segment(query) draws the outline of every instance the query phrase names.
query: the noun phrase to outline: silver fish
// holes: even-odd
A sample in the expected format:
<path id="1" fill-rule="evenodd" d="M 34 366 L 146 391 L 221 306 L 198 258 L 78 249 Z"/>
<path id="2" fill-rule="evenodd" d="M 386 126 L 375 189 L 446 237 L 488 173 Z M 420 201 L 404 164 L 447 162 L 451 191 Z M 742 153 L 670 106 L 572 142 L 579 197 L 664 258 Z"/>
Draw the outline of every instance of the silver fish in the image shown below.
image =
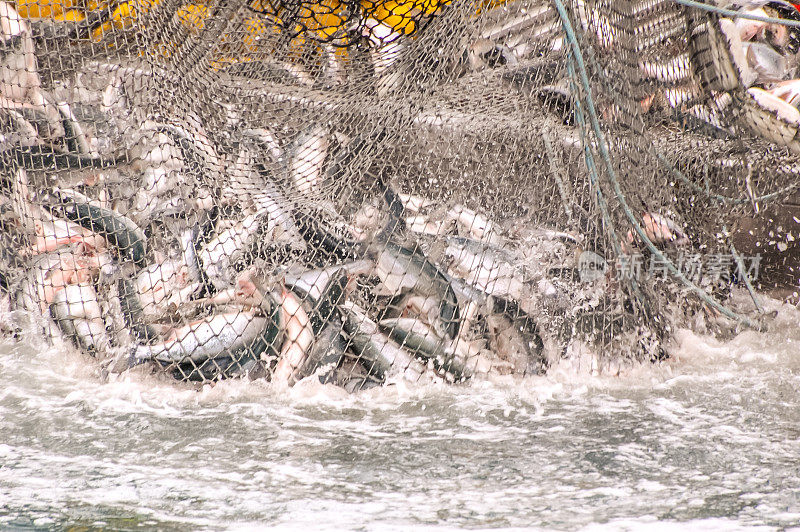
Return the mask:
<path id="1" fill-rule="evenodd" d="M 463 228 L 472 238 L 495 245 L 501 245 L 502 241 L 496 231 L 493 222 L 484 216 L 462 205 L 457 205 L 448 211 L 447 217 L 455 221 L 459 227 Z"/>
<path id="2" fill-rule="evenodd" d="M 235 204 L 242 204 L 244 200 L 250 199 L 255 207 L 255 215 L 264 221 L 263 226 L 264 240 L 289 243 L 295 249 L 302 250 L 303 241 L 293 218 L 294 205 L 278 188 L 272 180 L 266 178 L 257 170 L 256 165 L 258 158 L 256 153 L 247 145 L 241 145 L 238 155 L 227 175 L 227 179 L 222 192 L 223 200 Z"/>
<path id="3" fill-rule="evenodd" d="M 506 316 L 499 314 L 490 314 L 487 318 L 487 323 L 490 333 L 490 346 L 493 352 L 508 363 L 510 373 L 522 375 L 528 375 L 541 373 L 546 365 L 542 355 L 543 346 L 538 335 L 532 336 L 528 334 L 524 327 L 519 326 L 515 321 Z"/>
<path id="4" fill-rule="evenodd" d="M 92 153 L 86 135 L 68 103 L 64 102 L 56 102 L 56 107 L 62 118 L 62 126 L 65 132 L 64 139 L 70 152 L 90 156 L 99 155 Z"/>
<path id="5" fill-rule="evenodd" d="M 16 304 L 29 311 L 43 313 L 48 306 L 52 303 L 56 294 L 66 286 L 76 284 L 88 284 L 111 260 L 107 254 L 93 255 L 83 255 L 81 244 L 74 244 L 67 248 L 63 248 L 53 253 L 34 257 L 26 268 L 27 274 L 15 291 Z"/>
<path id="6" fill-rule="evenodd" d="M 232 286 L 234 279 L 232 275 L 232 265 L 243 252 L 250 246 L 258 231 L 262 220 L 258 214 L 252 214 L 234 226 L 223 231 L 205 245 L 198 254 L 203 270 L 209 281 L 216 290 L 220 291 Z"/>
<path id="7" fill-rule="evenodd" d="M 271 381 L 281 386 L 291 386 L 295 382 L 295 375 L 305 362 L 315 337 L 310 319 L 299 298 L 289 291 L 284 289 L 278 299 L 278 303 L 281 309 L 282 321 L 284 325 L 285 339 L 278 361 L 277 365 L 272 373 Z"/>
<path id="8" fill-rule="evenodd" d="M 116 248 L 122 258 L 129 259 L 138 266 L 144 267 L 147 249 L 145 233 L 130 219 L 112 210 L 97 206 L 79 193 L 56 190 L 52 193 L 59 201 L 52 207 L 68 219 L 104 237 L 107 242 Z"/>
<path id="9" fill-rule="evenodd" d="M 326 384 L 334 381 L 337 369 L 345 357 L 346 344 L 342 336 L 342 323 L 338 318 L 330 321 L 315 338 L 314 342 L 304 363 L 293 379 L 298 380 L 317 373 L 322 384 Z"/>
<path id="10" fill-rule="evenodd" d="M 185 380 L 205 381 L 236 377 L 249 377 L 250 380 L 267 376 L 269 369 L 279 357 L 279 353 L 284 337 L 284 325 L 282 321 L 282 311 L 272 294 L 262 294 L 253 283 L 242 279 L 237 297 L 241 301 L 249 300 L 256 303 L 256 308 L 267 320 L 267 326 L 253 341 L 224 353 L 210 358 L 198 364 L 194 362 L 179 364 L 173 373 L 176 377 Z"/>
<path id="11" fill-rule="evenodd" d="M 339 306 L 344 299 L 348 279 L 344 269 L 339 268 L 326 275 L 326 281 L 317 298 L 311 297 L 308 293 L 300 291 L 300 296 L 311 308 L 307 310 L 299 298 L 290 292 L 283 290 L 280 301 L 286 330 L 286 340 L 273 375 L 273 381 L 278 383 L 292 385 L 304 376 L 303 367 L 309 373 L 317 370 L 316 362 L 308 359 L 314 352 L 313 347 L 322 333 L 327 331 L 330 336 L 329 324 L 339 321 Z M 329 339 L 328 344 L 334 344 L 333 339 Z M 295 286 L 293 290 L 297 291 L 299 287 Z M 335 356 L 335 350 L 330 356 Z M 341 324 L 337 330 L 341 331 Z M 329 346 L 322 349 L 327 350 Z"/>
<path id="12" fill-rule="evenodd" d="M 428 360 L 432 360 L 436 368 L 452 376 L 457 381 L 467 380 L 473 375 L 467 366 L 468 360 L 464 359 L 463 354 L 456 350 L 458 341 L 445 340 L 437 335 L 427 326 L 419 320 L 411 318 L 394 318 L 381 320 L 378 324 L 381 330 L 385 331 L 390 338 L 416 355 Z"/>
<path id="13" fill-rule="evenodd" d="M 158 332 L 146 322 L 140 299 L 136 290 L 132 282 L 128 279 L 120 278 L 117 284 L 117 294 L 121 313 L 125 327 L 129 330 L 138 343 L 154 343 L 158 338 Z"/>
<path id="14" fill-rule="evenodd" d="M 521 299 L 528 296 L 528 291 L 524 284 L 520 270 L 512 264 L 513 256 L 504 250 L 472 239 L 460 237 L 447 237 L 446 255 L 452 259 L 449 269 L 451 274 L 464 280 L 483 292 L 491 295 Z"/>
<path id="15" fill-rule="evenodd" d="M 376 254 L 376 262 L 375 273 L 382 280 L 377 291 L 386 295 L 399 295 L 406 291 L 411 291 L 421 295 L 434 298 L 439 301 L 439 317 L 448 336 L 452 338 L 456 336 L 460 327 L 460 311 L 457 299 L 447 277 L 431 262 L 417 248 L 411 249 L 388 240 Z"/>
<path id="16" fill-rule="evenodd" d="M 56 293 L 50 306 L 51 316 L 66 336 L 70 338 L 89 353 L 95 355 L 108 347 L 109 343 L 102 314 L 94 288 L 89 285 L 68 285 Z"/>
<path id="17" fill-rule="evenodd" d="M 372 271 L 374 267 L 373 263 L 367 260 L 359 260 L 333 266 L 326 268 L 306 270 L 304 269 L 287 271 L 284 275 L 284 281 L 287 286 L 300 291 L 315 300 L 319 300 L 322 296 L 325 289 L 329 284 L 332 278 L 343 271 L 349 276 L 367 275 Z"/>
<path id="18" fill-rule="evenodd" d="M 294 142 L 289 152 L 288 170 L 290 179 L 294 184 L 297 191 L 302 197 L 318 191 L 323 174 L 324 165 L 327 158 L 330 143 L 328 130 L 322 126 L 317 125 L 301 133 Z"/>
<path id="19" fill-rule="evenodd" d="M 183 261 L 190 279 L 194 282 L 200 284 L 204 284 L 206 280 L 202 270 L 202 265 L 197 250 L 197 243 L 200 232 L 199 227 L 194 227 L 184 231 L 181 235 L 180 240 Z"/>
<path id="20" fill-rule="evenodd" d="M 143 311 L 143 316 L 146 321 L 159 320 L 169 313 L 170 309 L 178 308 L 191 300 L 193 296 L 199 293 L 203 284 L 194 282 L 184 264 L 180 261 L 169 260 L 159 264 L 150 265 L 139 273 L 136 279 L 136 292 Z"/>
<path id="21" fill-rule="evenodd" d="M 757 73 L 756 83 L 765 83 L 779 81 L 786 78 L 788 71 L 787 59 L 766 43 L 753 42 L 745 44 L 747 61 L 753 71 Z"/>
<path id="22" fill-rule="evenodd" d="M 399 193 L 397 195 L 405 210 L 415 213 L 419 213 L 423 210 L 436 205 L 436 202 L 422 197 L 409 194 Z"/>
<path id="23" fill-rule="evenodd" d="M 405 218 L 405 223 L 408 230 L 418 233 L 436 236 L 440 236 L 449 233 L 454 225 L 453 219 L 434 219 L 430 216 L 420 214 L 411 216 Z"/>
<path id="24" fill-rule="evenodd" d="M 206 360 L 228 354 L 254 343 L 270 324 L 270 319 L 259 315 L 254 311 L 244 311 L 239 309 L 207 317 L 174 330 L 165 341 L 149 345 L 137 345 L 132 352 L 130 364 L 134 365 L 149 360 L 155 360 L 165 364 L 192 362 L 199 364 Z"/>
<path id="25" fill-rule="evenodd" d="M 155 150 L 168 146 L 177 148 L 179 158 L 174 158 L 174 151 L 170 150 L 169 157 L 177 162 L 179 169 L 193 176 L 204 175 L 217 175 L 223 170 L 223 164 L 215 149 L 215 145 L 208 136 L 201 124 L 201 120 L 195 115 L 188 113 L 185 118 L 183 125 L 153 122 L 148 120 L 144 124 L 144 129 L 154 131 L 159 134 L 163 134 L 167 136 L 170 142 L 166 144 L 162 142 L 157 143 Z"/>
<path id="26" fill-rule="evenodd" d="M 249 128 L 242 130 L 242 135 L 257 142 L 267 150 L 273 162 L 276 162 L 283 158 L 284 152 L 274 134 L 269 129 L 263 128 Z"/>
<path id="27" fill-rule="evenodd" d="M 81 243 L 91 249 L 102 250 L 107 246 L 104 238 L 81 226 L 72 222 L 53 217 L 41 209 L 36 209 L 37 219 L 33 221 L 35 236 L 31 251 L 34 254 L 51 252 L 63 246 L 75 243 Z"/>
<path id="28" fill-rule="evenodd" d="M 344 329 L 350 338 L 353 352 L 363 367 L 372 375 L 382 381 L 398 377 L 402 378 L 410 382 L 418 382 L 430 375 L 426 366 L 407 351 L 395 343 L 385 334 L 379 330 L 378 324 L 368 318 L 364 310 L 347 301 L 343 307 L 344 315 Z"/>
<path id="29" fill-rule="evenodd" d="M 300 251 L 304 250 L 304 242 L 292 215 L 293 209 L 292 205 L 271 181 L 264 181 L 259 186 L 257 192 L 250 193 L 258 210 L 258 214 L 266 216 L 265 236 L 273 241 L 287 243 L 294 249 Z"/>

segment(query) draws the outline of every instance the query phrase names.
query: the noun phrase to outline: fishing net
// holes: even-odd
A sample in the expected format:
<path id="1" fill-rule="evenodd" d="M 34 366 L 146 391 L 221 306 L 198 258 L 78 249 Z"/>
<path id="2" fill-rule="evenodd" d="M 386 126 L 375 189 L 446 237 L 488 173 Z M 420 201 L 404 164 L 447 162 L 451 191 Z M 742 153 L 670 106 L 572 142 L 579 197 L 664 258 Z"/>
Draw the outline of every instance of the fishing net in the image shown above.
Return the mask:
<path id="1" fill-rule="evenodd" d="M 197 382 L 233 377 L 264 378 L 289 386 L 307 377 L 354 390 L 402 380 L 456 382 L 494 374 L 539 375 L 561 359 L 575 359 L 600 372 L 628 360 L 658 360 L 668 356 L 669 336 L 678 325 L 716 333 L 766 325 L 758 290 L 793 292 L 797 286 L 797 219 L 799 88 L 793 84 L 798 46 L 798 12 L 780 1 L 750 10 L 678 1 L 563 0 L 471 1 L 403 0 L 319 1 L 23 0 L 0 4 L 2 159 L 2 283 L 10 307 L 39 320 L 45 331 L 99 359 L 105 371 L 118 373 L 140 366 Z"/>

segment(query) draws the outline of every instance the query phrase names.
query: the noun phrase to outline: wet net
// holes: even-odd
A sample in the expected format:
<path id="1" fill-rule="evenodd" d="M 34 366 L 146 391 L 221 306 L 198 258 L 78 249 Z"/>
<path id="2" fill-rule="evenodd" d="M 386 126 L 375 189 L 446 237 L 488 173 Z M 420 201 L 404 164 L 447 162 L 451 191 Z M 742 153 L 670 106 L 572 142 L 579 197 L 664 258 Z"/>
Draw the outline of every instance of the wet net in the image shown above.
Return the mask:
<path id="1" fill-rule="evenodd" d="M 98 359 L 106 372 L 121 373 L 140 366 L 191 382 L 243 377 L 292 385 L 305 377 L 355 390 L 399 380 L 456 382 L 493 375 L 538 375 L 563 358 L 587 361 L 593 371 L 611 371 L 622 362 L 664 359 L 676 326 L 721 333 L 767 325 L 759 291 L 791 295 L 797 287 L 798 177 L 800 78 L 796 72 L 800 16 L 790 3 L 727 7 L 682 0 L 537 0 L 497 1 L 379 0 L 339 1 L 20 0 L 0 3 L 0 120 L 2 124 L 2 285 L 9 308 L 35 320 L 45 331 Z"/>

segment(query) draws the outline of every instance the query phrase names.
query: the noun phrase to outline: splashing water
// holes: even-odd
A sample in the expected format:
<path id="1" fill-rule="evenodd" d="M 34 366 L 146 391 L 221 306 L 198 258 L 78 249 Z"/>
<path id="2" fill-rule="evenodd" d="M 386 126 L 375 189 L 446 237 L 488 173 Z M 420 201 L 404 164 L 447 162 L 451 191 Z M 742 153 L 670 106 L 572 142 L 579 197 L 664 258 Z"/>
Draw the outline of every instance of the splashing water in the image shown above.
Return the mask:
<path id="1" fill-rule="evenodd" d="M 618 376 L 594 375 L 566 362 L 552 369 L 546 377 L 474 383 L 462 386 L 392 386 L 348 396 L 343 390 L 304 381 L 282 395 L 260 382 L 229 381 L 197 390 L 136 373 L 115 382 L 100 382 L 86 358 L 63 348 L 40 349 L 32 343 L 0 343 L 0 527 L 60 528 L 74 525 L 115 529 L 160 528 L 183 529 L 251 528 L 260 526 L 387 529 L 416 526 L 654 529 L 731 529 L 757 526 L 774 529 L 800 525 L 800 332 L 796 327 L 800 311 L 782 307 L 770 333 L 744 332 L 724 342 L 682 330 L 676 337 L 672 358 L 663 364 L 628 367 Z"/>

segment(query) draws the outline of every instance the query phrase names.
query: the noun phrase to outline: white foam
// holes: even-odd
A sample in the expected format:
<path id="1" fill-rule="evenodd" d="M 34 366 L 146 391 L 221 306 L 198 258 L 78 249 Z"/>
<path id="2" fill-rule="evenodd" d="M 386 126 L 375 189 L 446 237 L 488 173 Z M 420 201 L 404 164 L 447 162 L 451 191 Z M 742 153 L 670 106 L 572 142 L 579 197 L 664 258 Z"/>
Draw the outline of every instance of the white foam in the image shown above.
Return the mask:
<path id="1" fill-rule="evenodd" d="M 687 331 L 677 331 L 670 360 L 657 364 L 630 364 L 617 374 L 587 371 L 569 361 L 559 362 L 547 376 L 518 379 L 504 376 L 457 386 L 399 384 L 351 395 L 309 379 L 287 392 L 262 382 L 232 381 L 196 388 L 138 370 L 103 383 L 92 360 L 68 348 L 39 349 L 33 344 L 0 344 L 0 460 L 0 495 L 12 515 L 49 519 L 75 515 L 73 508 L 95 508 L 97 521 L 128 514 L 155 527 L 184 522 L 190 528 L 257 528 L 261 526 L 383 529 L 478 526 L 512 528 L 525 526 L 619 530 L 732 529 L 778 523 L 784 528 L 800 522 L 800 509 L 793 505 L 798 485 L 796 431 L 800 418 L 800 360 L 794 348 L 800 340 L 797 309 L 782 306 L 772 333 L 745 332 L 725 341 Z"/>

